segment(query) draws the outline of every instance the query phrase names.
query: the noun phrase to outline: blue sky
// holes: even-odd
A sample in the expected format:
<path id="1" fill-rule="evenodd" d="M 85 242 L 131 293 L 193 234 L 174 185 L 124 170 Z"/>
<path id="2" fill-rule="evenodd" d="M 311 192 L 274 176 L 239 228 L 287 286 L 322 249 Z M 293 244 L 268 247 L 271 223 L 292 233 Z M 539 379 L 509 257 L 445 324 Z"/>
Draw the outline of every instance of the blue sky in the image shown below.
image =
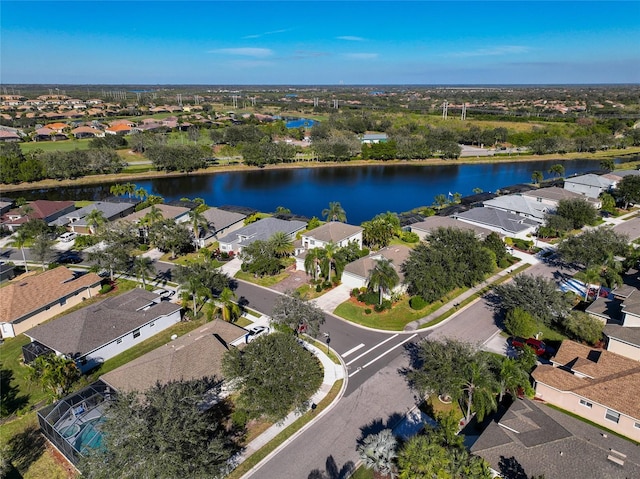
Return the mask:
<path id="1" fill-rule="evenodd" d="M 604 2 L 449 1 L 445 2 L 401 1 L 259 1 L 139 1 L 47 1 L 1 1 L 0 81 L 6 85 L 22 83 L 75 84 L 379 84 L 547 84 L 570 83 L 640 83 L 640 1 Z"/>

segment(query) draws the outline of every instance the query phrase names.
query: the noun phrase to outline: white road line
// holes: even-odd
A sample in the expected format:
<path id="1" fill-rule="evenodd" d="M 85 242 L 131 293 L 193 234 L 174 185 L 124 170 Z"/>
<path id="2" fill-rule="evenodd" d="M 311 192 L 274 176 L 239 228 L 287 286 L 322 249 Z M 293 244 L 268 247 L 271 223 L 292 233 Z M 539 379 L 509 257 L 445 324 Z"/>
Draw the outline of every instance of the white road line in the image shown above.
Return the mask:
<path id="1" fill-rule="evenodd" d="M 362 368 L 363 369 L 367 367 L 373 363 L 374 362 L 383 357 L 394 350 L 395 349 L 401 346 L 415 337 L 419 335 L 417 333 L 391 348 L 372 360 L 365 364 Z"/>
<path id="2" fill-rule="evenodd" d="M 349 379 L 350 378 L 356 374 L 362 369 L 360 368 L 356 369 L 355 371 L 348 375 Z"/>
<path id="3" fill-rule="evenodd" d="M 345 364 L 348 366 L 359 359 L 367 354 L 372 351 L 398 336 L 398 334 L 394 334 L 385 340 L 379 343 L 373 347 L 358 356 L 347 363 Z"/>
<path id="4" fill-rule="evenodd" d="M 344 358 L 355 352 L 365 346 L 365 344 L 364 343 L 360 343 L 360 344 L 349 350 L 343 354 L 342 355 L 343 359 Z"/>

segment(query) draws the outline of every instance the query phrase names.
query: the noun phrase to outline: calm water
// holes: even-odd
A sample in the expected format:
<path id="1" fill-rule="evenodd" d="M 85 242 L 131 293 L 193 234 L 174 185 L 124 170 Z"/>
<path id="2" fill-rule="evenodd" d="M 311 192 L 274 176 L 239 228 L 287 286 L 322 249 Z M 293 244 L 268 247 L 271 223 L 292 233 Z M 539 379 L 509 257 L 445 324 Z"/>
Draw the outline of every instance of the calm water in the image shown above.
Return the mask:
<path id="1" fill-rule="evenodd" d="M 431 205 L 437 194 L 460 193 L 464 196 L 471 194 L 474 187 L 490 192 L 510 185 L 530 181 L 532 172 L 538 170 L 546 173 L 550 166 L 560 161 L 553 160 L 542 162 L 526 162 L 491 164 L 420 166 L 404 165 L 267 170 L 225 173 L 139 181 L 135 183 L 153 194 L 163 196 L 167 202 L 185 197 L 191 198 L 202 197 L 210 206 L 231 205 L 247 206 L 265 212 L 271 212 L 281 205 L 300 215 L 320 217 L 323 209 L 332 201 L 339 201 L 345 209 L 349 223 L 359 224 L 384 211 L 404 212 L 419 206 Z M 28 199 L 43 198 L 55 200 L 101 199 L 109 196 L 110 184 L 31 191 L 18 193 Z M 590 160 L 562 161 L 567 176 L 599 169 L 599 162 Z"/>

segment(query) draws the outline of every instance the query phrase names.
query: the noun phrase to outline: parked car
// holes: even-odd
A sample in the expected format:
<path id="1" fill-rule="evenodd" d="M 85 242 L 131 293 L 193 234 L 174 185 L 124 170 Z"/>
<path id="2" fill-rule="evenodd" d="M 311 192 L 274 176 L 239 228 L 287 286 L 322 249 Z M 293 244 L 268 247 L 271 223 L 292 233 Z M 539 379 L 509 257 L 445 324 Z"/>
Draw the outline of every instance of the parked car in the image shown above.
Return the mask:
<path id="1" fill-rule="evenodd" d="M 245 337 L 247 343 L 248 343 L 260 336 L 269 332 L 269 328 L 265 326 L 253 326 L 249 328 L 248 327 L 248 332 L 246 336 Z"/>
<path id="2" fill-rule="evenodd" d="M 82 263 L 83 259 L 80 253 L 75 251 L 66 251 L 58 256 L 57 262 L 63 264 L 75 264 Z"/>
<path id="3" fill-rule="evenodd" d="M 511 345 L 516 348 L 523 348 L 527 346 L 532 348 L 537 356 L 549 356 L 555 352 L 553 348 L 549 347 L 541 340 L 534 338 L 530 338 L 526 339 L 519 337 L 513 337 L 511 340 Z"/>
<path id="4" fill-rule="evenodd" d="M 71 232 L 67 232 L 60 235 L 58 239 L 63 242 L 69 242 L 73 241 L 77 237 L 77 233 Z"/>
<path id="5" fill-rule="evenodd" d="M 169 300 L 173 295 L 174 297 L 175 291 L 173 290 L 166 290 L 164 289 L 160 288 L 153 291 L 154 294 L 158 294 L 161 298 L 163 300 Z"/>

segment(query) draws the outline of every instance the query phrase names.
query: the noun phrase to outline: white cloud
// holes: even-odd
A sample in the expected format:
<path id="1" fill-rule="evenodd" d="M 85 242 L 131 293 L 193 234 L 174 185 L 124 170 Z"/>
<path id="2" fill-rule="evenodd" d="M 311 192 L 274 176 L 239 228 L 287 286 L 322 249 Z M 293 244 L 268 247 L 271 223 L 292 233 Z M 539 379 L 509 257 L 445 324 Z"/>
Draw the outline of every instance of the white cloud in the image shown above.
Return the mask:
<path id="1" fill-rule="evenodd" d="M 497 46 L 489 48 L 483 48 L 475 50 L 454 52 L 449 53 L 444 56 L 463 57 L 488 56 L 497 56 L 511 54 L 525 53 L 531 50 L 528 46 L 511 45 L 507 45 L 505 46 Z"/>
<path id="2" fill-rule="evenodd" d="M 344 55 L 344 56 L 348 58 L 355 59 L 365 59 L 363 60 L 379 58 L 378 57 L 378 53 L 348 53 Z"/>
<path id="3" fill-rule="evenodd" d="M 282 33 L 289 31 L 289 29 L 281 29 L 277 30 L 269 31 L 257 34 L 253 34 L 247 35 L 242 37 L 242 39 L 253 39 L 263 37 L 261 36 L 272 35 Z"/>
<path id="4" fill-rule="evenodd" d="M 261 58 L 265 58 L 270 56 L 274 53 L 271 49 L 265 48 L 243 47 L 245 48 L 227 48 L 212 50 L 208 53 L 217 53 L 229 55 L 247 56 L 252 57 Z"/>
<path id="5" fill-rule="evenodd" d="M 337 39 L 347 41 L 356 41 L 356 42 L 366 40 L 362 37 L 356 36 L 350 36 L 346 35 L 348 36 L 340 36 L 336 37 Z"/>

